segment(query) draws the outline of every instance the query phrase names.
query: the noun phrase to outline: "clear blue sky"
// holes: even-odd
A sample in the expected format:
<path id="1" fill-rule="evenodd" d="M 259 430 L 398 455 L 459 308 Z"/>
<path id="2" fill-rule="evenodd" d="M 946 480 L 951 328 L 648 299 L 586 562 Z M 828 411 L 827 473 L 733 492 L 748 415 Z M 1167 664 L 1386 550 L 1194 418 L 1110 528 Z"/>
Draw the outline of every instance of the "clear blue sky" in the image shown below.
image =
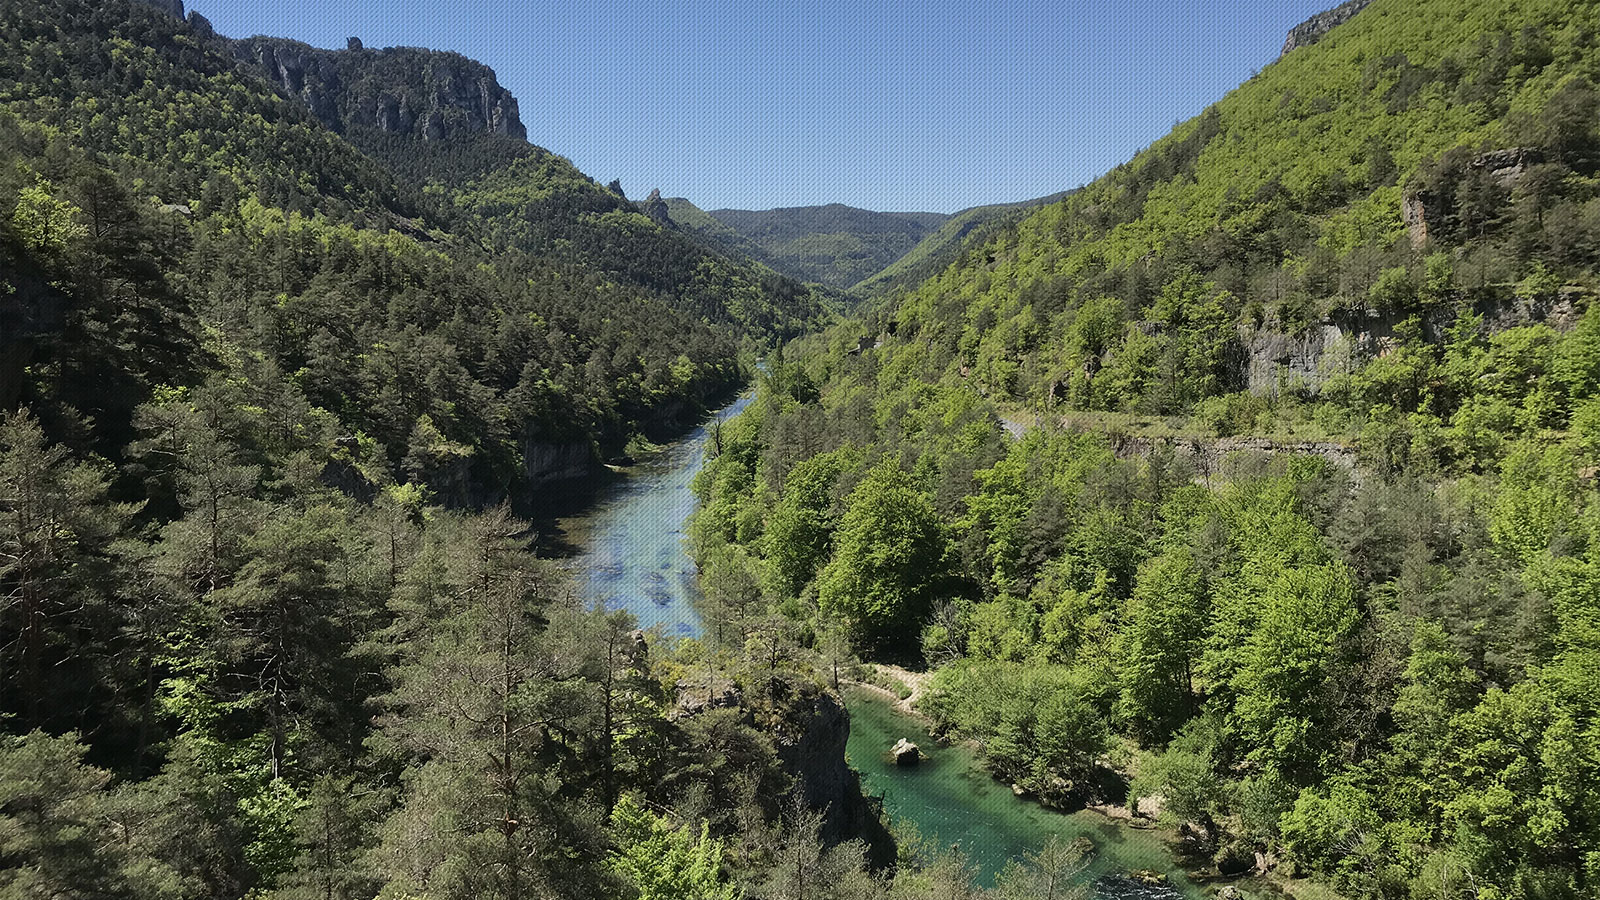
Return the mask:
<path id="1" fill-rule="evenodd" d="M 399 44 L 452 50 L 490 65 L 517 98 L 531 141 L 569 158 L 601 183 L 617 178 L 636 200 L 655 187 L 709 208 L 763 208 L 839 202 L 874 209 L 948 212 L 977 204 L 1025 199 L 1074 187 L 1102 174 L 1230 90 L 1274 59 L 1289 28 L 1338 0 L 1154 2 L 1150 0 L 982 3 L 863 0 L 671 0 L 667 2 L 460 0 L 189 0 L 222 34 L 237 37 L 268 33 L 341 49 L 352 34 L 372 48 Z"/>

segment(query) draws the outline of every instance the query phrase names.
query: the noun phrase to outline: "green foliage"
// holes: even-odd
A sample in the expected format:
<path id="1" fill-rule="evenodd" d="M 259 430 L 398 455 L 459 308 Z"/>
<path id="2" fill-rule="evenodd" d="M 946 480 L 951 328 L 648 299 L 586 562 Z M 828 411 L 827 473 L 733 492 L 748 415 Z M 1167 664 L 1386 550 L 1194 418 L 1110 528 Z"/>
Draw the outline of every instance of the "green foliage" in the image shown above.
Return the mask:
<path id="1" fill-rule="evenodd" d="M 723 209 L 707 212 L 680 198 L 667 201 L 668 211 L 674 222 L 803 281 L 816 282 L 838 290 L 848 289 L 900 259 L 951 217 L 935 213 L 879 213 L 836 204 L 817 207 L 797 207 L 759 211 Z"/>
<path id="2" fill-rule="evenodd" d="M 967 661 L 941 669 L 924 707 L 965 736 L 976 738 L 983 744 L 987 762 L 998 776 L 1050 800 L 1064 801 L 1085 796 L 1086 783 L 1110 745 L 1106 719 L 1095 702 L 1097 690 L 1091 673 L 1050 665 Z"/>
<path id="3" fill-rule="evenodd" d="M 675 826 L 666 818 L 652 813 L 632 795 L 626 795 L 612 811 L 610 822 L 612 836 L 618 847 L 611 856 L 611 866 L 618 875 L 635 889 L 640 900 L 732 900 L 738 895 L 734 886 L 722 880 L 723 848 L 721 842 L 710 839 L 704 822 L 697 836 L 686 826 Z"/>
<path id="4" fill-rule="evenodd" d="M 767 521 L 764 535 L 776 589 L 780 593 L 795 597 L 811 581 L 831 554 L 838 518 L 834 511 L 837 501 L 833 492 L 848 460 L 841 451 L 811 457 L 791 469 L 787 476 L 781 500 L 775 505 Z"/>
<path id="5" fill-rule="evenodd" d="M 845 619 L 857 643 L 870 648 L 889 648 L 902 634 L 918 632 L 945 577 L 948 542 L 932 506 L 893 461 L 877 465 L 850 494 L 837 533 L 835 554 L 818 575 L 818 603 L 823 613 Z"/>

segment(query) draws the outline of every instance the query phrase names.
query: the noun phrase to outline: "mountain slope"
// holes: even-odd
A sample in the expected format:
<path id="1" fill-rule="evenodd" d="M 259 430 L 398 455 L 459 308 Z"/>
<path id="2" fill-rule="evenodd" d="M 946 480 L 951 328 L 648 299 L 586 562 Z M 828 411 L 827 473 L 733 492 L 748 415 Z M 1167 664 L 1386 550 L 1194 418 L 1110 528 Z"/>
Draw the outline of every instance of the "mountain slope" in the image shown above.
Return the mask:
<path id="1" fill-rule="evenodd" d="M 882 213 L 836 204 L 757 211 L 726 209 L 702 211 L 683 198 L 668 201 L 669 214 L 682 225 L 797 278 L 844 290 L 900 258 L 949 216 L 935 213 Z"/>
<path id="2" fill-rule="evenodd" d="M 0 834 L 0 895 L 213 900 L 394 897 L 603 900 L 667 882 L 681 896 L 730 897 L 765 878 L 789 846 L 818 847 L 875 825 L 844 762 L 843 710 L 817 680 L 776 661 L 757 670 L 703 653 L 693 675 L 738 695 L 740 711 L 679 712 L 671 646 L 637 635 L 632 617 L 589 605 L 534 548 L 536 525 L 511 513 L 551 516 L 549 484 L 595 474 L 598 455 L 639 434 L 673 433 L 746 381 L 758 341 L 794 329 L 810 292 L 703 249 L 606 198 L 564 160 L 530 146 L 494 164 L 493 196 L 461 196 L 383 165 L 314 115 L 303 96 L 237 62 L 232 46 L 172 2 L 0 0 Z M 612 252 L 652 255 L 609 267 L 572 241 L 613 240 Z M 395 137 L 440 148 L 481 134 L 423 133 Z M 698 826 L 694 834 L 660 811 L 676 802 Z M 500 223 L 477 214 L 491 200 L 518 222 Z"/>
<path id="3" fill-rule="evenodd" d="M 303 102 L 320 121 L 417 184 L 431 179 L 459 183 L 529 152 L 526 127 L 521 122 L 516 98 L 500 86 L 491 68 L 453 53 L 406 47 L 368 50 L 355 44 L 345 50 L 325 50 L 282 38 L 260 36 L 229 41 L 230 51 L 243 67 L 278 86 L 285 95 Z"/>
<path id="4" fill-rule="evenodd" d="M 819 298 L 793 282 L 721 256 L 636 216 L 560 158 L 526 145 L 515 155 L 539 162 L 500 164 L 496 210 L 521 224 L 491 221 L 476 212 L 483 201 L 427 191 L 354 147 L 278 81 L 262 81 L 196 16 L 188 23 L 150 5 L 61 1 L 42 6 L 11 2 L 0 5 L 0 107 L 7 133 L 6 203 L 24 203 L 30 224 L 7 250 L 13 285 L 0 312 L 27 327 L 4 334 L 3 401 L 35 404 L 40 416 L 93 416 L 95 445 L 114 455 L 130 437 L 134 408 L 184 372 L 147 348 L 176 340 L 196 360 L 198 344 L 222 340 L 212 352 L 261 354 L 350 434 L 370 436 L 382 450 L 380 469 L 429 480 L 454 504 L 525 493 L 553 476 L 583 472 L 593 441 L 619 446 L 633 432 L 679 421 L 736 382 L 739 339 L 793 334 L 827 314 Z M 63 262 L 123 232 L 97 210 L 106 203 L 156 255 L 182 264 L 140 263 L 171 272 L 148 287 Z M 160 324 L 166 311 L 190 309 L 223 331 L 211 337 L 193 321 L 178 330 Z M 454 142 L 420 133 L 397 134 L 397 151 Z M 95 372 L 133 381 L 115 392 L 98 390 Z M 88 228 L 49 232 L 52 215 Z"/>
<path id="5" fill-rule="evenodd" d="M 888 295 L 916 286 L 954 261 L 963 246 L 970 240 L 982 240 L 988 233 L 1021 216 L 1030 208 L 1060 200 L 1066 193 L 1060 193 L 1032 200 L 1006 204 L 994 204 L 970 208 L 954 214 L 925 235 L 919 242 L 890 264 L 851 286 L 852 293 L 864 296 Z"/>
<path id="6" fill-rule="evenodd" d="M 896 312 L 902 337 L 920 333 L 938 345 L 949 372 L 964 366 L 982 389 L 998 396 L 1083 407 L 1166 413 L 1186 410 L 1220 384 L 1268 388 L 1278 358 L 1315 390 L 1323 344 L 1289 354 L 1282 350 L 1319 323 L 1373 313 L 1392 323 L 1469 294 L 1482 304 L 1509 303 L 1535 252 L 1551 270 L 1586 281 L 1595 257 L 1581 238 L 1594 188 L 1592 104 L 1596 65 L 1576 16 L 1591 4 L 1539 3 L 1510 12 L 1495 4 L 1477 4 L 1448 26 L 1428 21 L 1427 13 L 1378 1 L 1315 44 L 1294 51 L 1124 166 L 1067 199 L 1032 214 L 923 285 Z M 1223 328 L 1198 371 L 1177 339 L 1185 317 L 1209 303 L 1219 304 Z M 1528 146 L 1542 149 L 1501 166 L 1488 151 Z M 1423 218 L 1408 232 L 1407 215 Z"/>
<path id="7" fill-rule="evenodd" d="M 1339 25 L 1303 31 L 1280 60 L 1104 178 L 965 247 L 957 260 L 911 291 L 773 356 L 758 402 L 728 429 L 724 452 L 706 469 L 693 535 L 708 595 L 760 583 L 769 610 L 792 611 L 818 634 L 843 633 L 863 655 L 932 669 L 918 706 L 947 734 L 983 744 L 990 771 L 1015 789 L 1064 807 L 1157 798 L 1207 877 L 1322 878 L 1346 897 L 1591 897 L 1600 883 L 1600 665 L 1600 505 L 1595 491 L 1600 425 L 1600 6 L 1565 0 L 1375 0 Z"/>

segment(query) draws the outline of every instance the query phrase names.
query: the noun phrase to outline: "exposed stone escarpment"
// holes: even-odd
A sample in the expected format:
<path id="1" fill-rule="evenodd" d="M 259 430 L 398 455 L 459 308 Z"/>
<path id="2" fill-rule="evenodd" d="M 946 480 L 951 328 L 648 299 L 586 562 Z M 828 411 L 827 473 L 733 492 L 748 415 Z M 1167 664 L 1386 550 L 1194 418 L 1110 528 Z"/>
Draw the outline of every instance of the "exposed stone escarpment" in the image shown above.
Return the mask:
<path id="1" fill-rule="evenodd" d="M 780 674 L 772 676 L 759 690 L 751 685 L 750 692 L 760 696 L 750 699 L 740 687 L 724 677 L 715 678 L 709 684 L 703 679 L 680 682 L 672 716 L 676 721 L 718 709 L 741 708 L 747 725 L 757 725 L 754 707 L 762 709 L 760 726 L 771 736 L 782 770 L 792 779 L 795 792 L 808 807 L 822 814 L 820 837 L 828 845 L 859 838 L 865 842 L 873 865 L 886 865 L 895 858 L 894 841 L 862 791 L 859 776 L 847 765 L 846 748 L 850 726 L 848 713 L 838 695 L 810 681 L 794 679 Z"/>
<path id="2" fill-rule="evenodd" d="M 1425 245 L 1439 225 L 1455 213 L 1453 198 L 1460 184 L 1448 180 L 1431 188 L 1414 188 L 1406 192 L 1402 199 L 1401 213 L 1413 247 L 1420 248 Z M 1519 147 L 1496 150 L 1480 154 L 1467 163 L 1462 178 L 1486 175 L 1490 183 L 1508 199 L 1510 191 L 1521 181 L 1531 168 L 1545 162 L 1545 153 L 1538 148 Z"/>
<path id="3" fill-rule="evenodd" d="M 521 121 L 516 98 L 499 84 L 492 68 L 454 53 L 413 48 L 365 49 L 358 39 L 349 39 L 345 50 L 325 50 L 282 38 L 257 37 L 231 41 L 234 57 L 306 104 L 321 121 L 338 131 L 363 127 L 435 141 L 479 133 L 526 139 L 526 129 Z"/>
<path id="4" fill-rule="evenodd" d="M 1384 355 L 1397 346 L 1396 327 L 1414 314 L 1419 320 L 1424 341 L 1442 342 L 1459 314 L 1456 304 L 1437 305 L 1415 313 L 1410 311 L 1342 310 L 1303 332 L 1291 334 L 1269 329 L 1241 329 L 1240 338 L 1245 350 L 1244 386 L 1255 394 L 1275 394 L 1286 387 L 1315 394 L 1330 377 L 1351 372 L 1365 360 Z M 1483 327 L 1489 334 L 1539 322 L 1564 331 L 1576 325 L 1582 312 L 1582 291 L 1565 290 L 1541 297 L 1483 296 L 1470 305 L 1470 312 L 1483 316 Z"/>
<path id="5" fill-rule="evenodd" d="M 1372 0 L 1349 0 L 1334 8 L 1320 13 L 1291 29 L 1282 48 L 1280 56 L 1285 55 L 1296 49 L 1314 44 L 1320 40 L 1330 31 L 1348 21 L 1370 4 Z"/>
<path id="6" fill-rule="evenodd" d="M 773 735 L 779 758 L 785 769 L 795 780 L 796 789 L 808 805 L 823 812 L 822 837 L 828 844 L 861 837 L 879 854 L 886 852 L 892 858 L 892 840 L 863 796 L 859 777 L 848 765 L 845 752 L 849 731 L 849 717 L 841 699 L 836 694 L 806 683 L 792 683 L 796 695 L 787 703 L 790 715 L 778 725 Z"/>
<path id="7" fill-rule="evenodd" d="M 530 437 L 524 441 L 521 448 L 524 466 L 524 475 L 527 486 L 535 489 L 556 482 L 583 478 L 593 474 L 599 464 L 593 447 L 588 441 L 547 441 Z"/>
<path id="8" fill-rule="evenodd" d="M 662 197 L 659 189 L 653 189 L 644 202 L 640 206 L 641 212 L 661 226 L 676 229 L 676 224 L 670 217 L 667 205 Z"/>
<path id="9" fill-rule="evenodd" d="M 1257 437 L 1191 438 L 1178 437 L 1166 438 L 1112 433 L 1110 437 L 1113 452 L 1118 458 L 1147 457 L 1162 449 L 1169 449 L 1174 460 L 1190 467 L 1197 478 L 1206 478 L 1223 472 L 1229 459 L 1236 455 L 1276 457 L 1282 455 L 1301 455 L 1316 456 L 1347 472 L 1356 473 L 1358 469 L 1358 456 L 1356 448 L 1345 444 L 1323 441 L 1286 441 Z"/>

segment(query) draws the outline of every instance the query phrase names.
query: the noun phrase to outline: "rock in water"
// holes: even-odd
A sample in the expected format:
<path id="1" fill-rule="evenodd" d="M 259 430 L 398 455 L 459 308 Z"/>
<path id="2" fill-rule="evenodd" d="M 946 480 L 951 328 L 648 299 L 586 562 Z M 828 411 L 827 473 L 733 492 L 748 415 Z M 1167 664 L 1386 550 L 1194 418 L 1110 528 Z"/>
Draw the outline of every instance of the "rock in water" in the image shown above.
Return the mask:
<path id="1" fill-rule="evenodd" d="M 901 766 L 917 765 L 920 761 L 921 757 L 919 746 L 903 738 L 893 746 L 890 752 L 894 763 Z"/>

